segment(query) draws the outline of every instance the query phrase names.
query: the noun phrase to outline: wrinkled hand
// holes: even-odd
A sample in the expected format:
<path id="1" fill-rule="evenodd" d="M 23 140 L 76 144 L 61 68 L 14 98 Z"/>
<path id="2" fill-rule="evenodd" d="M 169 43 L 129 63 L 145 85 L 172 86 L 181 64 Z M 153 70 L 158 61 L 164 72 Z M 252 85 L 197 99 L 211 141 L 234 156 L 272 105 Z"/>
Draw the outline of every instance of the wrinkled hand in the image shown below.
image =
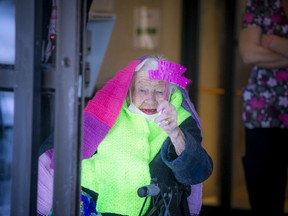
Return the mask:
<path id="1" fill-rule="evenodd" d="M 164 130 L 169 136 L 173 130 L 174 131 L 177 126 L 177 113 L 175 107 L 167 101 L 165 100 L 159 104 L 157 108 L 157 112 L 159 112 L 159 116 L 156 117 L 154 121 L 158 124 L 158 126 Z"/>
<path id="2" fill-rule="evenodd" d="M 162 101 L 158 106 L 157 108 L 157 112 L 159 112 L 159 116 L 154 119 L 155 123 L 157 123 L 159 127 L 163 129 L 168 135 L 170 137 L 171 141 L 175 148 L 176 154 L 179 155 L 184 151 L 186 145 L 185 142 L 185 137 L 183 133 L 179 127 L 177 125 L 177 112 L 174 106 L 167 101 Z"/>

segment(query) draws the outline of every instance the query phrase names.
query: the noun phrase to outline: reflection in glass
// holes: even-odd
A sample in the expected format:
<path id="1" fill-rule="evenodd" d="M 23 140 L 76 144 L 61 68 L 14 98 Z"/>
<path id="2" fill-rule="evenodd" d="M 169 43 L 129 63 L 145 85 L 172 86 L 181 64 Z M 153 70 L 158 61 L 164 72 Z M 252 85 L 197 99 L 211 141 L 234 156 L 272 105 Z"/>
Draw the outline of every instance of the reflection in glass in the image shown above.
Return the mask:
<path id="1" fill-rule="evenodd" d="M 43 63 L 51 64 L 55 64 L 56 50 L 57 30 L 57 21 L 58 23 L 57 16 L 57 2 L 56 0 L 53 0 L 49 1 L 44 1 L 43 6 L 43 22 L 44 26 L 46 26 L 49 28 L 44 28 L 42 34 L 44 38 L 43 37 L 44 45 L 44 49 L 42 59 Z"/>
<path id="2" fill-rule="evenodd" d="M 12 0 L 0 0 L 0 28 L 1 26 L 0 35 L 0 64 L 9 65 L 13 65 L 15 62 L 15 8 L 14 1 Z"/>
<path id="3" fill-rule="evenodd" d="M 11 175 L 12 153 L 13 140 L 14 104 L 14 92 L 6 92 L 0 91 L 0 192 L 1 190 L 0 197 L 0 215 L 10 215 L 10 210 L 11 204 L 10 206 L 11 190 Z"/>

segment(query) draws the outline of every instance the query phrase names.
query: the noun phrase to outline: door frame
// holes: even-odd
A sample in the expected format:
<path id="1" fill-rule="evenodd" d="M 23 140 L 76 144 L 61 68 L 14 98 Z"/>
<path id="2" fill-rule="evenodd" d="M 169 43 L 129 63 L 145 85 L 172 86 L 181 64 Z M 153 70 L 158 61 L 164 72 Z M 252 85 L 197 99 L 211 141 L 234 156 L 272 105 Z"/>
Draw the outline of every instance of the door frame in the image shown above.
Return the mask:
<path id="1" fill-rule="evenodd" d="M 83 93 L 83 80 L 85 80 L 82 65 L 84 53 L 83 45 L 85 36 L 86 6 L 86 1 L 68 0 L 57 0 L 57 31 L 56 60 L 55 65 L 42 64 L 43 38 L 48 36 L 43 35 L 43 6 L 44 0 L 26 0 L 24 1 L 14 1 L 15 7 L 15 64 L 10 67 L 0 67 L 0 90 L 14 92 L 14 118 L 12 152 L 11 183 L 11 215 L 36 215 L 37 199 L 38 153 L 41 140 L 40 134 L 41 126 L 41 111 L 43 107 L 41 103 L 41 94 L 47 90 L 55 93 L 54 151 L 54 166 L 53 215 L 80 215 L 80 176 L 82 128 L 82 112 L 84 104 Z"/>

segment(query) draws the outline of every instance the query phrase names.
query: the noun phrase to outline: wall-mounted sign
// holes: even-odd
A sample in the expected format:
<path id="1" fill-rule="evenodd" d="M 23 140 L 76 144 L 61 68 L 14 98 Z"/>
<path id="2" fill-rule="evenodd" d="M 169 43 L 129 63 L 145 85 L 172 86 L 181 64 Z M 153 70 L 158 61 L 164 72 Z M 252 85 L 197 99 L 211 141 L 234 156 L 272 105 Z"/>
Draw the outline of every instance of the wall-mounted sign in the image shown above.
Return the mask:
<path id="1" fill-rule="evenodd" d="M 157 48 L 159 44 L 160 30 L 160 10 L 156 8 L 149 8 L 145 6 L 140 6 L 142 7 L 135 8 L 134 13 L 134 47 L 140 49 L 145 49 L 152 50 Z"/>

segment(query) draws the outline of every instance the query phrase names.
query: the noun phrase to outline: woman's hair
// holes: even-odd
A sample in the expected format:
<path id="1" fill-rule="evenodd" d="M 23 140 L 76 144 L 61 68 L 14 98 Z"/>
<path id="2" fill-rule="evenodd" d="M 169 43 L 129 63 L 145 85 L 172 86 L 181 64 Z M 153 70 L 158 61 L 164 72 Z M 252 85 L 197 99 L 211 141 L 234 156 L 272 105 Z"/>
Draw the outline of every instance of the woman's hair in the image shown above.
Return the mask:
<path id="1" fill-rule="evenodd" d="M 158 68 L 158 61 L 164 60 L 168 60 L 167 59 L 160 55 L 156 56 L 149 56 L 144 59 L 135 69 L 135 72 L 137 72 L 141 70 L 146 70 L 148 73 L 148 70 L 154 70 Z"/>
<path id="2" fill-rule="evenodd" d="M 144 59 L 135 69 L 134 75 L 138 72 L 141 71 L 145 71 L 148 73 L 149 70 L 154 70 L 158 69 L 158 62 L 163 60 L 167 60 L 166 58 L 161 55 L 157 55 L 159 56 L 149 56 Z M 168 101 L 169 101 L 171 96 L 173 93 L 178 87 L 178 86 L 172 83 L 169 83 L 169 90 L 167 96 Z M 130 102 L 132 99 L 132 90 L 131 88 L 134 82 L 134 78 L 135 76 L 133 76 L 131 84 L 129 90 L 129 96 Z"/>

